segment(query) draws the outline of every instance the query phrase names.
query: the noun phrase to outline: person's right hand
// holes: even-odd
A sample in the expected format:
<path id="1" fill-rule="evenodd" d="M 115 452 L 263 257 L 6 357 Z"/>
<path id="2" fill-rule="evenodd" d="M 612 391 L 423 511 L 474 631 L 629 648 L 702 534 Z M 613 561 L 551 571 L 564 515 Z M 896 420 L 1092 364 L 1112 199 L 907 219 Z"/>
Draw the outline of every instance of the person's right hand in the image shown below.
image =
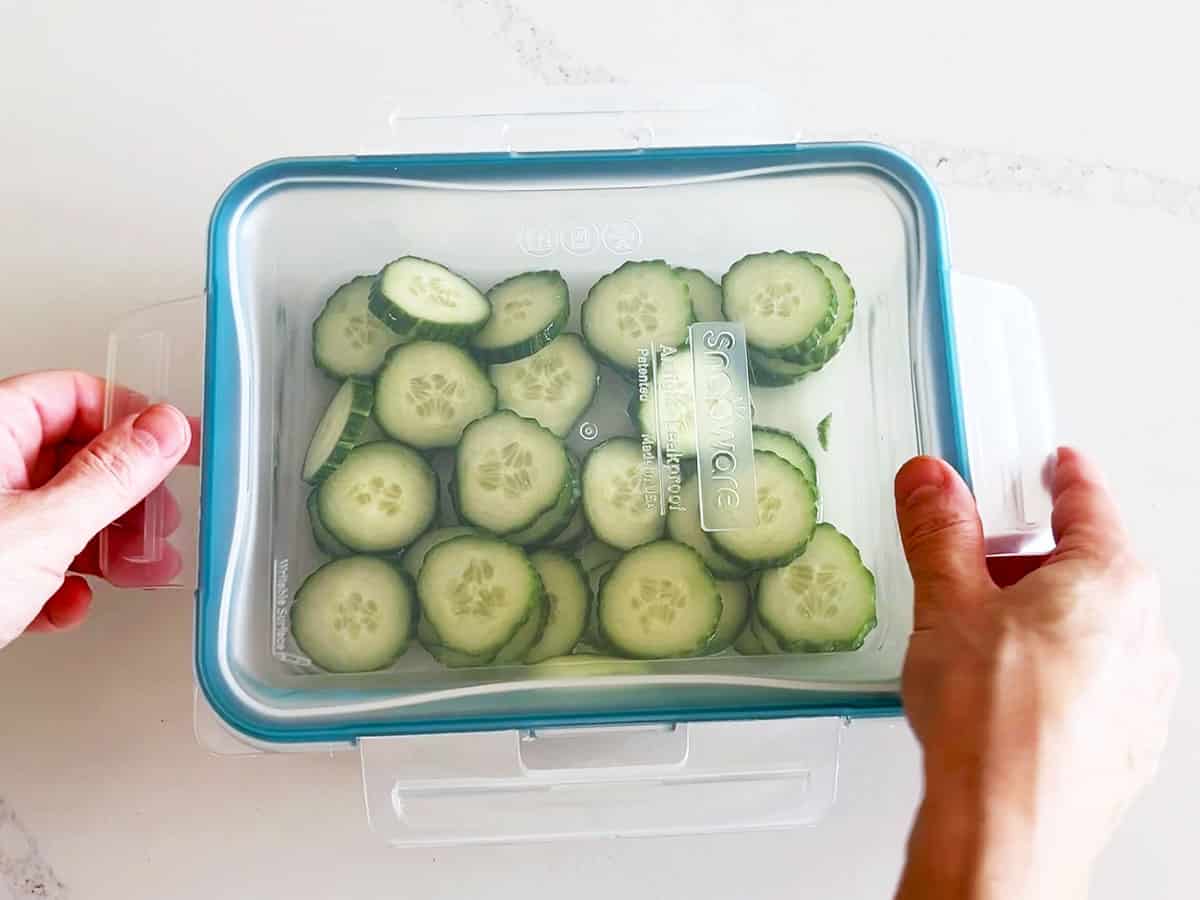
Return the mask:
<path id="1" fill-rule="evenodd" d="M 1166 639 L 1156 579 L 1133 555 L 1119 516 L 1095 468 L 1074 450 L 1060 449 L 1053 486 L 1055 551 L 1041 566 L 1011 587 L 999 589 L 988 574 L 980 521 L 968 488 L 947 464 L 926 457 L 910 461 L 896 476 L 896 503 L 902 539 L 915 583 L 915 625 L 903 674 L 902 701 L 924 755 L 925 795 L 912 832 L 899 898 L 1067 898 L 1085 896 L 1089 869 L 1130 802 L 1153 775 L 1164 744 L 1179 668 Z"/>

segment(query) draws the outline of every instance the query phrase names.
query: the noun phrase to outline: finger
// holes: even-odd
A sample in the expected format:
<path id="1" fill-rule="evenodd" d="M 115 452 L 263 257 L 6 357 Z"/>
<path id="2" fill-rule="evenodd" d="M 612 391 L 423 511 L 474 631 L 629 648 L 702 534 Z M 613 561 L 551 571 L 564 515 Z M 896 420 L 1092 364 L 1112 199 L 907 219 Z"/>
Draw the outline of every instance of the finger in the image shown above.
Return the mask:
<path id="1" fill-rule="evenodd" d="M 1062 447 L 1058 452 L 1052 491 L 1053 500 L 1052 527 L 1056 543 L 1054 558 L 1081 557 L 1108 561 L 1121 552 L 1128 540 L 1116 506 L 1105 486 L 1102 475 L 1093 463 L 1073 448 Z"/>
<path id="2" fill-rule="evenodd" d="M 905 552 L 916 589 L 917 627 L 923 627 L 929 614 L 936 612 L 938 606 L 968 596 L 972 590 L 992 584 L 986 568 L 982 528 L 973 497 L 957 473 L 943 461 L 928 457 L 917 457 L 904 465 L 895 478 L 895 493 L 898 523 Z"/>
<path id="3" fill-rule="evenodd" d="M 201 418 L 194 416 L 187 417 L 191 432 L 191 439 L 188 448 L 180 462 L 181 465 L 196 466 L 200 464 L 201 442 Z"/>
<path id="4" fill-rule="evenodd" d="M 145 558 L 145 531 L 141 523 L 130 528 L 118 523 L 103 530 L 104 540 L 108 541 L 108 560 L 101 559 L 101 535 L 96 535 L 67 568 L 81 575 L 106 575 L 105 562 L 111 569 L 115 559 L 127 562 L 136 562 Z M 163 540 L 169 537 L 179 525 L 179 505 L 175 504 L 174 516 L 166 521 L 168 527 L 162 534 Z M 157 545 L 160 552 L 170 545 L 164 540 Z M 138 509 L 134 508 L 125 516 L 132 516 Z"/>
<path id="5" fill-rule="evenodd" d="M 146 499 L 138 503 L 126 513 L 117 519 L 113 526 L 126 530 L 144 533 L 147 515 L 153 515 L 152 527 L 165 537 L 174 534 L 181 524 L 182 515 L 179 503 L 170 489 L 162 485 Z M 153 512 L 148 508 L 153 505 Z"/>
<path id="6" fill-rule="evenodd" d="M 31 623 L 25 630 L 29 632 L 44 632 L 70 629 L 81 623 L 86 617 L 92 601 L 92 591 L 86 580 L 81 577 L 68 575 L 58 590 L 51 596 Z"/>
<path id="7" fill-rule="evenodd" d="M 151 407 L 135 417 L 127 417 L 108 429 L 72 458 L 52 480 L 32 495 L 43 519 L 40 526 L 55 525 L 54 533 L 62 543 L 52 550 L 64 557 L 63 565 L 76 557 L 99 531 L 126 513 L 165 479 L 186 450 L 190 432 L 183 415 L 172 407 L 159 405 Z"/>

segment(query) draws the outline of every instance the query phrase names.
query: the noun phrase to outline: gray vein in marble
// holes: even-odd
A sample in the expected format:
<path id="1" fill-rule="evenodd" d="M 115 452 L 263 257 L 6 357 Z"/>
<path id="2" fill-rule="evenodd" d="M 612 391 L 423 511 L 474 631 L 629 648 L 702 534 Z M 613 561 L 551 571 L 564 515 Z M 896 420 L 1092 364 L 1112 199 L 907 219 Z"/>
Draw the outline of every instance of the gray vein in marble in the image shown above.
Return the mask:
<path id="1" fill-rule="evenodd" d="M 70 893 L 42 857 L 36 840 L 19 819 L 14 811 L 4 798 L 0 798 L 0 888 L 6 889 L 13 900 L 27 900 L 34 897 L 43 900 L 65 900 Z"/>
<path id="2" fill-rule="evenodd" d="M 452 0 L 451 7 L 467 18 L 488 11 L 494 17 L 497 33 L 513 51 L 520 65 L 548 86 L 616 83 L 621 80 L 605 67 L 578 61 L 574 56 L 562 48 L 558 41 L 511 0 Z"/>
<path id="3" fill-rule="evenodd" d="M 1150 171 L 1068 158 L 999 152 L 934 141 L 905 139 L 894 135 L 858 131 L 851 133 L 807 132 L 803 138 L 810 140 L 868 140 L 887 144 L 910 156 L 938 183 L 1006 192 L 1039 194 L 1061 199 L 1111 203 L 1135 209 L 1152 209 L 1187 221 L 1200 222 L 1200 184 L 1160 175 Z"/>

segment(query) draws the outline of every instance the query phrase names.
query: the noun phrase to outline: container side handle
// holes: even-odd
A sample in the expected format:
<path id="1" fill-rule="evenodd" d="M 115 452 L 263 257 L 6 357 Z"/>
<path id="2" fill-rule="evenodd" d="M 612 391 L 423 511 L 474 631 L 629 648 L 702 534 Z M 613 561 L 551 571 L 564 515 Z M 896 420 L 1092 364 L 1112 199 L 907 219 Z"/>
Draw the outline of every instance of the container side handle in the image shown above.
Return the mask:
<path id="1" fill-rule="evenodd" d="M 980 511 L 989 556 L 1033 556 L 1052 551 L 1050 482 L 1056 450 L 1051 394 L 1035 309 L 1029 297 L 1013 286 L 955 272 L 952 276 L 952 304 L 969 460 L 975 496 Z"/>

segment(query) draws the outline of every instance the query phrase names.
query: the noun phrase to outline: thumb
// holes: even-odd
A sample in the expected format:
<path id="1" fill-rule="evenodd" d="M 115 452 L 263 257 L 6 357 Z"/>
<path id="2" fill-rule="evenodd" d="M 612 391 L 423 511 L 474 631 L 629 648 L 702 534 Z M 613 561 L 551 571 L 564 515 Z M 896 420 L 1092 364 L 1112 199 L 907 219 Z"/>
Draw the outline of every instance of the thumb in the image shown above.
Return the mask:
<path id="1" fill-rule="evenodd" d="M 79 553 L 91 538 L 133 507 L 163 482 L 185 453 L 191 440 L 190 426 L 182 413 L 169 405 L 156 405 L 116 423 L 75 454 L 50 482 L 38 491 L 46 509 L 53 511 L 56 517 L 56 532 L 71 545 L 66 548 L 72 555 Z"/>
<path id="2" fill-rule="evenodd" d="M 895 496 L 898 522 L 905 553 L 916 589 L 916 626 L 922 627 L 931 611 L 991 583 L 986 567 L 982 528 L 974 498 L 958 474 L 945 462 L 929 457 L 917 457 L 904 465 L 895 478 Z"/>

